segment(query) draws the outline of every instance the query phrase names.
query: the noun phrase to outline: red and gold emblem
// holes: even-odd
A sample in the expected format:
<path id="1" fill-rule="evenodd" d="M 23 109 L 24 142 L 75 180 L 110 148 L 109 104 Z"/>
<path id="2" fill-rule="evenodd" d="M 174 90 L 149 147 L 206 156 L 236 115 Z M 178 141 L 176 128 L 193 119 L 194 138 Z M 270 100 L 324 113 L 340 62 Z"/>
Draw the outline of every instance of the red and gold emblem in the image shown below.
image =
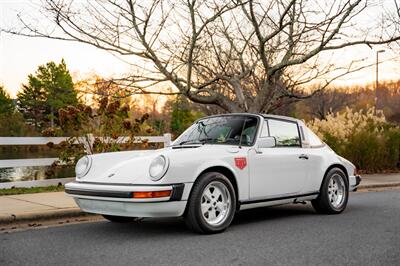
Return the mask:
<path id="1" fill-rule="evenodd" d="M 237 167 L 242 170 L 247 166 L 247 162 L 246 157 L 236 157 L 235 159 L 234 157 L 236 167 Z"/>

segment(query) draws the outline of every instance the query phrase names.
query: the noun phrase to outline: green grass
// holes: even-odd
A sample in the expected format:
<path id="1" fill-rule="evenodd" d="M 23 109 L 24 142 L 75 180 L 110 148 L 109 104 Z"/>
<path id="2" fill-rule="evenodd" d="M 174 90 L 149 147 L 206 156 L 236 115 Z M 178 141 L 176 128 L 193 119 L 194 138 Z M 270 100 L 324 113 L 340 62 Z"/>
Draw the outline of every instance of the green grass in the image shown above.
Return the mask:
<path id="1" fill-rule="evenodd" d="M 12 195 L 23 194 L 37 193 L 46 192 L 55 192 L 64 191 L 64 186 L 50 186 L 46 187 L 42 187 L 22 188 L 16 188 L 4 189 L 0 189 L 0 196 Z"/>

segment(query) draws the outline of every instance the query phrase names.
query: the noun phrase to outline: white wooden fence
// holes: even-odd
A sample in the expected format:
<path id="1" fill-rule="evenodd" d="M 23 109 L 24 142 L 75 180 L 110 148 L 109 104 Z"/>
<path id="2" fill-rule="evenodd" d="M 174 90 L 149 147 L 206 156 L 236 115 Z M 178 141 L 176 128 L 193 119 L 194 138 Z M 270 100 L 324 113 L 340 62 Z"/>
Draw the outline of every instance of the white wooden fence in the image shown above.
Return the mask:
<path id="1" fill-rule="evenodd" d="M 12 146 L 21 145 L 45 145 L 50 142 L 57 144 L 67 139 L 67 137 L 0 137 L 0 145 L 8 145 Z M 48 166 L 50 165 L 59 158 L 31 158 L 29 159 L 12 159 L 0 160 L 0 168 L 18 167 L 35 166 Z M 135 142 L 139 143 L 145 140 L 149 143 L 163 143 L 165 147 L 171 144 L 171 134 L 167 133 L 162 136 L 151 136 L 135 137 Z M 116 141 L 119 143 L 126 143 L 129 139 L 129 137 L 121 137 Z"/>

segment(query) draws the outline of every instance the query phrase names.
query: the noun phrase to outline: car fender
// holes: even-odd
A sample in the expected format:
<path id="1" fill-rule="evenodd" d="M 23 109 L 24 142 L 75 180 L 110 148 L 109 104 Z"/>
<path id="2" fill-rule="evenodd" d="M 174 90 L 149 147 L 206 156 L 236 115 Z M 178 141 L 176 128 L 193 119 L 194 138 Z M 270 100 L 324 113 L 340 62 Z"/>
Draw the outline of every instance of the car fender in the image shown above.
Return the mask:
<path id="1" fill-rule="evenodd" d="M 320 157 L 321 162 L 320 163 L 318 169 L 315 168 L 311 170 L 310 183 L 312 187 L 311 190 L 319 190 L 321 186 L 327 172 L 333 167 L 338 166 L 342 167 L 350 183 L 350 179 L 354 174 L 355 170 L 355 166 L 351 162 L 344 158 L 338 155 L 327 147 L 324 148 L 331 150 L 322 154 L 325 156 Z"/>
<path id="2" fill-rule="evenodd" d="M 202 173 L 207 171 L 209 169 L 216 167 L 223 167 L 227 169 L 232 173 L 236 183 L 238 195 L 237 196 L 239 200 L 247 199 L 248 198 L 249 184 L 249 180 L 248 175 L 247 166 L 245 169 L 241 170 L 234 168 L 230 161 L 229 162 L 222 160 L 218 159 L 214 159 L 212 160 L 206 161 L 200 165 L 199 166 L 195 172 L 196 180 L 200 177 Z"/>
<path id="3" fill-rule="evenodd" d="M 324 147 L 314 148 L 308 148 L 307 153 L 309 156 L 310 163 L 309 174 L 309 181 L 304 190 L 305 192 L 314 191 L 319 191 L 320 188 L 326 173 L 331 166 L 336 165 L 342 165 L 343 167 L 343 162 L 339 159 L 337 154 L 331 150 L 326 144 Z"/>

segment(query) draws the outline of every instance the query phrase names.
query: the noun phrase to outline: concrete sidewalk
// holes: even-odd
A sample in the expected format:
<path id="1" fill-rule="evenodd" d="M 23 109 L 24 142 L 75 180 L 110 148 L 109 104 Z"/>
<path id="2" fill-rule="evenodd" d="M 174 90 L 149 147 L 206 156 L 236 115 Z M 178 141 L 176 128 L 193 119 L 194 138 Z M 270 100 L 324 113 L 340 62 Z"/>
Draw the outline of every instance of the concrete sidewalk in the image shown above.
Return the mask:
<path id="1" fill-rule="evenodd" d="M 51 192 L 49 193 L 45 193 L 27 194 L 7 196 L 0 196 L 0 224 L 7 224 L 15 222 L 30 221 L 43 220 L 48 219 L 80 216 L 84 214 L 79 209 L 72 198 L 67 196 L 64 192 Z M 362 181 L 358 189 L 377 188 L 396 186 L 400 186 L 400 173 L 393 174 L 382 174 L 362 175 Z"/>
<path id="2" fill-rule="evenodd" d="M 0 224 L 4 224 L 19 221 L 28 221 L 57 218 L 66 217 L 72 217 L 82 215 L 82 213 L 72 198 L 67 196 L 64 192 L 49 192 L 47 193 L 41 193 L 27 194 L 4 196 L 0 196 Z"/>

